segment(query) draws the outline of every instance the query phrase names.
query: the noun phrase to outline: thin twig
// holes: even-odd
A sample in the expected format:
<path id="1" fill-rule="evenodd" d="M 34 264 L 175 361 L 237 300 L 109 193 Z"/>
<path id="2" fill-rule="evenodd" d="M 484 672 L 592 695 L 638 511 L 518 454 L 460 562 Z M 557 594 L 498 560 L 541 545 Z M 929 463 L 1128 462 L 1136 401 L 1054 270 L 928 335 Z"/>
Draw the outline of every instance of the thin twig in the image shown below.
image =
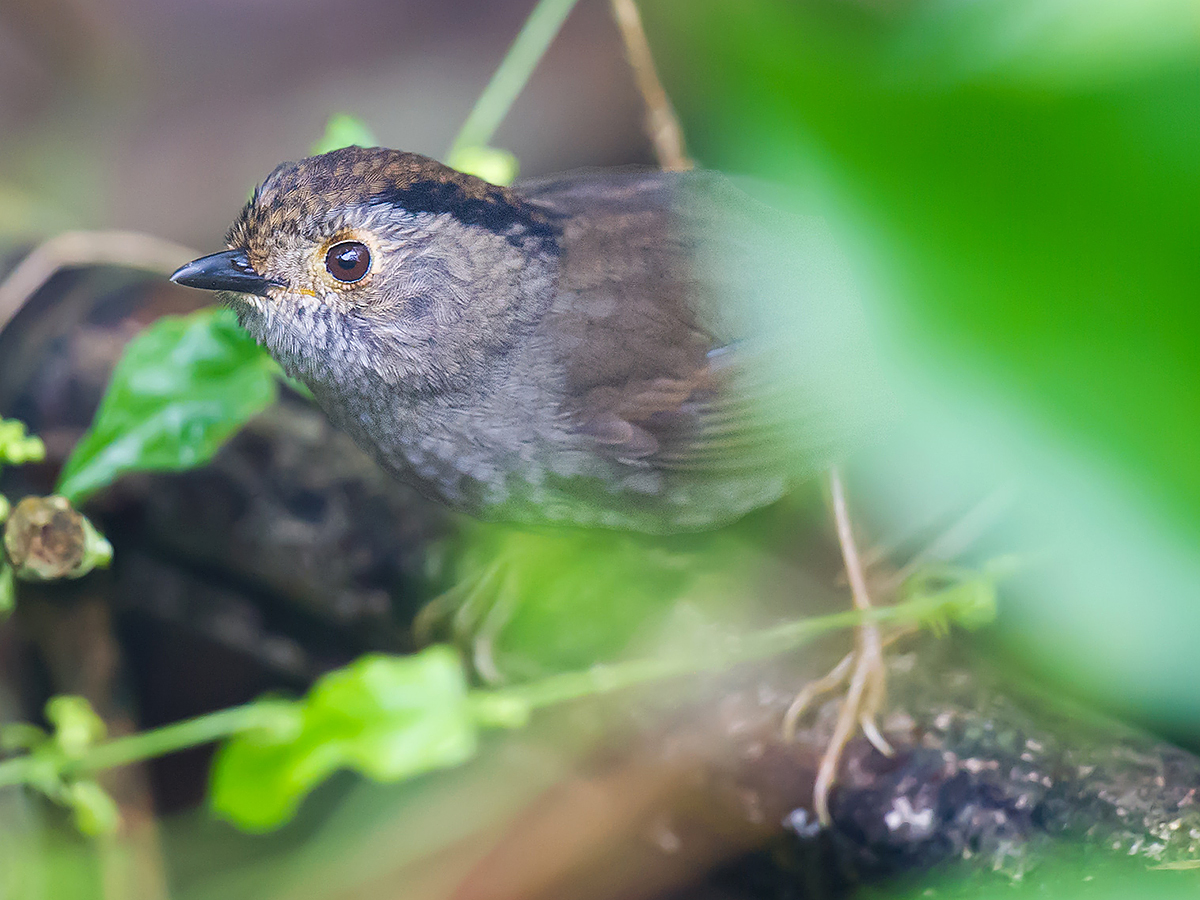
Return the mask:
<path id="1" fill-rule="evenodd" d="M 694 162 L 687 156 L 682 130 L 676 113 L 659 78 L 638 10 L 634 0 L 612 0 L 613 13 L 625 44 L 627 55 L 646 108 L 646 127 L 661 168 L 672 171 L 688 170 L 694 167 Z"/>
<path id="2" fill-rule="evenodd" d="M 113 265 L 168 275 L 183 263 L 200 254 L 179 244 L 139 232 L 108 230 L 65 232 L 47 240 L 28 254 L 0 284 L 0 333 L 4 330 L 12 319 L 35 294 L 60 270 L 92 265 Z"/>
<path id="3" fill-rule="evenodd" d="M 852 735 L 856 724 L 861 726 L 869 740 L 885 755 L 891 755 L 892 749 L 875 725 L 874 716 L 882 704 L 884 688 L 881 638 L 878 626 L 864 621 L 857 629 L 857 648 L 849 688 L 825 753 L 820 762 L 814 785 L 814 805 L 820 822 L 825 826 L 831 822 L 827 798 L 835 780 L 842 751 Z M 870 610 L 871 606 L 865 574 L 855 539 L 840 473 L 836 467 L 830 470 L 829 477 L 836 528 L 855 608 L 859 613 Z"/>
<path id="4" fill-rule="evenodd" d="M 785 742 L 790 743 L 794 741 L 800 719 L 818 697 L 832 693 L 845 682 L 856 659 L 856 653 L 852 651 L 843 656 L 836 666 L 825 675 L 808 683 L 794 699 L 785 713 L 781 729 Z M 881 640 L 881 648 L 886 649 L 898 641 L 913 634 L 917 629 L 911 626 L 902 626 Z"/>

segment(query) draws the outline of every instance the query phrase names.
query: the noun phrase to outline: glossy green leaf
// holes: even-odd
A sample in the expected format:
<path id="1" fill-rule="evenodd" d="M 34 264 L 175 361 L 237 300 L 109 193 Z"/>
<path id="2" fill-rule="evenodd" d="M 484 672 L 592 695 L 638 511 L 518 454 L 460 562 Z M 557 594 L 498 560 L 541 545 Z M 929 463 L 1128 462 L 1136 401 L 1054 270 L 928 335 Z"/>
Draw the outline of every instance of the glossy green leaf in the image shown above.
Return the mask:
<path id="1" fill-rule="evenodd" d="M 396 781 L 435 769 L 456 766 L 473 756 L 477 743 L 477 722 L 468 696 L 466 679 L 458 655 L 446 647 L 435 646 L 407 658 L 371 655 L 321 678 L 300 705 L 303 725 L 294 736 L 256 731 L 233 739 L 220 752 L 214 766 L 210 797 L 214 811 L 243 828 L 255 831 L 272 829 L 288 820 L 308 793 L 336 770 L 347 768 L 380 781 Z"/>
<path id="2" fill-rule="evenodd" d="M 231 311 L 209 308 L 186 317 L 161 318 L 130 343 L 115 370 L 93 424 L 75 448 L 60 476 L 58 491 L 77 504 L 124 473 L 139 470 L 182 470 L 206 463 L 234 432 L 273 402 L 277 394 L 277 366 L 240 327 Z"/>

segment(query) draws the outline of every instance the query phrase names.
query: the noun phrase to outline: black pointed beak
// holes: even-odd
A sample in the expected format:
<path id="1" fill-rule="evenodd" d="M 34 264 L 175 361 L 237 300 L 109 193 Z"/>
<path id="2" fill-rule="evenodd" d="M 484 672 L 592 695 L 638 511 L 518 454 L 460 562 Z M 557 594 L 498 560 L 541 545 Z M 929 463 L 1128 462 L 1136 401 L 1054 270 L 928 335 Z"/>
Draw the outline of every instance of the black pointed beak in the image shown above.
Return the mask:
<path id="1" fill-rule="evenodd" d="M 280 284 L 257 273 L 253 268 L 245 250 L 235 249 L 206 256 L 188 263 L 178 269 L 170 278 L 171 282 L 199 289 L 229 291 L 267 296 L 267 288 Z"/>

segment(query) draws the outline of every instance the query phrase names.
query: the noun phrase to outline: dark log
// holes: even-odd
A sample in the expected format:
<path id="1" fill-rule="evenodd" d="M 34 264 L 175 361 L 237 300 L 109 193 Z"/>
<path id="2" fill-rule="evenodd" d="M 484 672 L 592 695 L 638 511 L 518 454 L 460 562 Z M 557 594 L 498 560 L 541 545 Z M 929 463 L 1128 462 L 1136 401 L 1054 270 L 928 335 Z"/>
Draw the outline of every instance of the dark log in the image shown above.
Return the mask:
<path id="1" fill-rule="evenodd" d="M 628 812 L 598 844 L 581 840 L 553 874 L 513 896 L 842 897 L 857 884 L 956 865 L 1006 878 L 1031 877 L 1061 846 L 1082 846 L 1103 857 L 1135 857 L 1148 866 L 1194 863 L 1200 843 L 1200 761 L 1192 754 L 1034 691 L 958 635 L 944 642 L 919 637 L 889 652 L 892 675 L 885 729 L 899 751 L 889 760 L 860 739 L 851 743 L 832 803 L 833 829 L 816 829 L 809 809 L 815 764 L 828 737 L 836 707 L 826 703 L 791 745 L 780 738 L 780 719 L 796 689 L 846 649 L 836 639 L 804 657 L 713 679 L 703 700 L 664 705 L 663 695 L 627 695 L 612 727 L 621 734 L 583 764 Z M 241 701 L 268 689 L 301 690 L 314 676 L 369 649 L 410 650 L 410 620 L 438 587 L 430 563 L 456 529 L 453 517 L 382 474 L 308 403 L 291 395 L 238 436 L 207 469 L 186 474 L 129 476 L 88 507 L 117 549 L 114 573 L 101 583 L 85 577 L 79 591 L 103 589 L 130 672 L 142 728 Z M 155 310 L 177 308 L 186 301 L 170 289 L 134 279 L 115 289 L 109 273 L 104 292 L 89 291 L 86 276 L 59 279 L 0 336 L 0 413 L 21 415 L 45 437 L 58 462 L 85 425 L 123 341 Z M 503 839 L 508 852 L 483 859 L 471 882 L 499 886 L 497 873 L 552 822 L 588 814 L 568 782 L 546 796 Z M 203 756 L 164 762 L 155 781 L 160 810 L 194 804 L 204 789 Z M 53 460 L 5 489 L 45 493 L 53 471 Z M 93 306 L 57 324 L 51 314 L 68 300 Z M 819 537 L 821 558 L 836 559 L 829 536 Z M 49 657 L 66 650 L 45 637 Z"/>

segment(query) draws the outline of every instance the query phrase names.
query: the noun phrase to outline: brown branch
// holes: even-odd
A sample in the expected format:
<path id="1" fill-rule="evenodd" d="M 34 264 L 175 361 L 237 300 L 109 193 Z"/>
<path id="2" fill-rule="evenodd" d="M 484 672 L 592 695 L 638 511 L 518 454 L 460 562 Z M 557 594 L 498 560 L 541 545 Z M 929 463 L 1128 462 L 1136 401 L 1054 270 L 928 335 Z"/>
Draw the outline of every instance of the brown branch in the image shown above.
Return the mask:
<path id="1" fill-rule="evenodd" d="M 677 171 L 691 169 L 695 165 L 686 152 L 682 130 L 676 113 L 660 81 L 637 7 L 634 0 L 612 0 L 613 13 L 624 42 L 628 58 L 634 73 L 636 82 L 646 107 L 646 127 L 660 165 L 665 170 Z"/>
<path id="2" fill-rule="evenodd" d="M 168 275 L 183 263 L 200 255 L 183 245 L 138 232 L 114 231 L 80 231 L 66 232 L 49 239 L 30 252 L 0 283 L 0 332 L 49 279 L 61 270 L 92 265 L 113 265 Z"/>

